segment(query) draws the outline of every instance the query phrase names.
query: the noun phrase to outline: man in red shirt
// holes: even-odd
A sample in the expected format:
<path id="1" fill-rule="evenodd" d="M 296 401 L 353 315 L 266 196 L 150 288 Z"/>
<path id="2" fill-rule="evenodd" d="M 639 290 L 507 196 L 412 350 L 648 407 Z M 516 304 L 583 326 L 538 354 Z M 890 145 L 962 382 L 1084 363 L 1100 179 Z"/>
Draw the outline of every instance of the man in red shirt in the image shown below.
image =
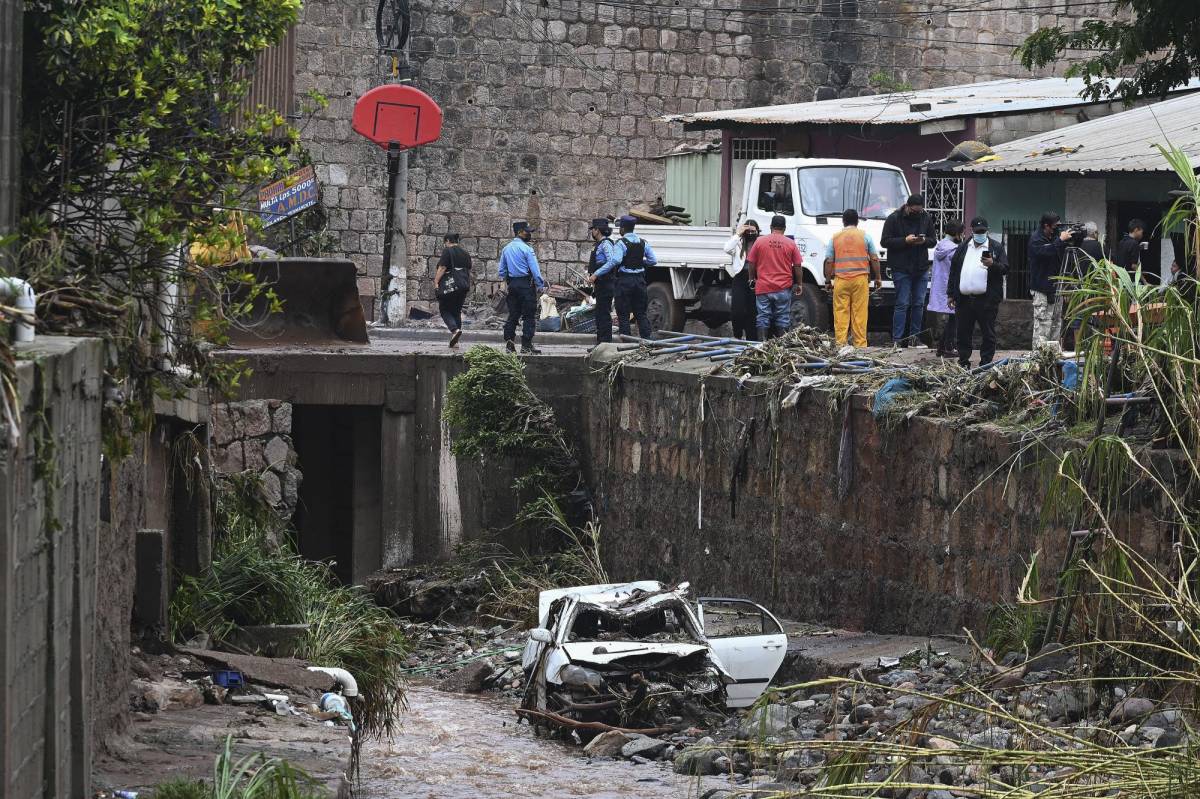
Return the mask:
<path id="1" fill-rule="evenodd" d="M 791 307 L 793 292 L 797 297 L 803 293 L 802 255 L 795 241 L 785 236 L 786 218 L 777 214 L 771 221 L 771 233 L 767 236 L 760 236 L 747 255 L 745 260 L 749 278 L 753 285 L 756 297 L 757 315 L 756 323 L 759 340 L 784 335 L 791 327 Z"/>

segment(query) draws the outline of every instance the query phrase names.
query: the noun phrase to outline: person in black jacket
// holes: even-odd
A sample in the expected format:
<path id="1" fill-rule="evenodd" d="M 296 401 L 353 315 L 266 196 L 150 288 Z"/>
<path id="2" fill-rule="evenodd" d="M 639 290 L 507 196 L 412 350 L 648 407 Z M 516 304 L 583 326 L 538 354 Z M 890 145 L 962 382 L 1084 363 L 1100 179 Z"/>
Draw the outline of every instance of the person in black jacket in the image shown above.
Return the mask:
<path id="1" fill-rule="evenodd" d="M 923 314 L 928 286 L 930 259 L 929 250 L 937 244 L 932 218 L 924 209 L 923 195 L 915 194 L 910 196 L 905 204 L 888 216 L 884 223 L 880 243 L 887 253 L 887 264 L 890 269 L 896 295 L 892 330 L 893 340 L 897 345 L 923 347 L 916 338 L 922 329 Z"/>
<path id="2" fill-rule="evenodd" d="M 971 222 L 972 236 L 958 247 L 952 259 L 947 291 L 957 316 L 959 364 L 965 368 L 970 366 L 974 331 L 977 323 L 981 332 L 980 365 L 990 363 L 995 355 L 996 345 L 995 325 L 999 306 L 1003 298 L 1004 277 L 1008 268 L 1007 255 L 1001 242 L 989 236 L 987 219 L 977 215 Z"/>
<path id="3" fill-rule="evenodd" d="M 462 310 L 470 285 L 471 257 L 459 242 L 460 236 L 456 233 L 447 233 L 444 238 L 444 249 L 437 265 L 434 281 L 440 316 L 450 332 L 449 347 L 455 347 L 460 339 L 462 330 Z"/>
<path id="4" fill-rule="evenodd" d="M 1140 266 L 1141 244 L 1145 234 L 1145 223 L 1139 219 L 1132 219 L 1128 224 L 1128 234 L 1120 240 L 1114 249 L 1112 259 L 1114 264 L 1123 268 L 1134 274 Z"/>
<path id="5" fill-rule="evenodd" d="M 1033 316 L 1032 344 L 1034 348 L 1044 343 L 1057 343 L 1061 335 L 1062 306 L 1057 295 L 1057 278 L 1063 273 L 1068 243 L 1072 237 L 1069 230 L 1056 231 L 1060 218 L 1056 212 L 1046 212 L 1041 217 L 1039 230 L 1031 236 L 1028 247 L 1028 257 Z"/>

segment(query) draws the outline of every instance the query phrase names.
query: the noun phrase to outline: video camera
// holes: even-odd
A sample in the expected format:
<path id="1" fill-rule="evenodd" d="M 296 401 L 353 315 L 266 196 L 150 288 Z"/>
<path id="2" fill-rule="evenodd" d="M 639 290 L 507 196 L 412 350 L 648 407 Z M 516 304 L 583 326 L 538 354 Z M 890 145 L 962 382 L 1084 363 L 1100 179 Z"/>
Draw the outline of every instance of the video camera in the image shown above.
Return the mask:
<path id="1" fill-rule="evenodd" d="M 1068 241 L 1068 246 L 1075 247 L 1080 247 L 1085 237 L 1084 227 L 1082 223 L 1068 222 L 1061 222 L 1055 225 L 1054 230 L 1055 234 L 1058 235 L 1065 231 L 1070 232 L 1071 237 Z"/>

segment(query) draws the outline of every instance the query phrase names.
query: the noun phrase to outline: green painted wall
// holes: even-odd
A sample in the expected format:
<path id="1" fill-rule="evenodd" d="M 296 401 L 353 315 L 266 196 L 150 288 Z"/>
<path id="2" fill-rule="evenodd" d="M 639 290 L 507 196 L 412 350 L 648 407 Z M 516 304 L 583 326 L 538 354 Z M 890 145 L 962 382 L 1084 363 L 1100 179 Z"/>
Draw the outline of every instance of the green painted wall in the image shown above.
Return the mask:
<path id="1" fill-rule="evenodd" d="M 666 204 L 682 206 L 692 215 L 692 225 L 715 225 L 719 222 L 721 157 L 719 153 L 698 153 L 667 157 L 665 199 Z"/>
<path id="2" fill-rule="evenodd" d="M 1065 211 L 1065 184 L 1061 177 L 1048 178 L 993 178 L 976 180 L 976 212 L 988 219 L 990 227 L 998 232 L 1005 221 L 1027 220 L 1036 223 L 1043 212 L 1054 211 L 1062 215 Z"/>

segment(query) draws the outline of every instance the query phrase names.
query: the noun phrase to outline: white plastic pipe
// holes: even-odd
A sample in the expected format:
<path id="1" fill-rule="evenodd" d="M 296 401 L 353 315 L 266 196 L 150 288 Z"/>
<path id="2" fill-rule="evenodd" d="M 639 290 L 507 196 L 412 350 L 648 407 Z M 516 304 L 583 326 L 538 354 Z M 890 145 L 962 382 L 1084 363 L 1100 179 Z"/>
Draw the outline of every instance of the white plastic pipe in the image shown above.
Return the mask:
<path id="1" fill-rule="evenodd" d="M 0 277 L 0 295 L 4 300 L 13 302 L 16 309 L 25 313 L 31 318 L 35 316 L 36 302 L 36 296 L 31 285 L 25 280 L 15 277 Z M 20 317 L 14 324 L 14 341 L 22 343 L 33 342 L 35 335 L 35 327 L 33 323 Z"/>
<path id="2" fill-rule="evenodd" d="M 308 671 L 323 672 L 334 678 L 342 689 L 343 695 L 347 697 L 354 697 L 358 695 L 358 689 L 357 684 L 353 676 L 345 669 L 333 667 L 329 667 L 309 666 Z"/>

